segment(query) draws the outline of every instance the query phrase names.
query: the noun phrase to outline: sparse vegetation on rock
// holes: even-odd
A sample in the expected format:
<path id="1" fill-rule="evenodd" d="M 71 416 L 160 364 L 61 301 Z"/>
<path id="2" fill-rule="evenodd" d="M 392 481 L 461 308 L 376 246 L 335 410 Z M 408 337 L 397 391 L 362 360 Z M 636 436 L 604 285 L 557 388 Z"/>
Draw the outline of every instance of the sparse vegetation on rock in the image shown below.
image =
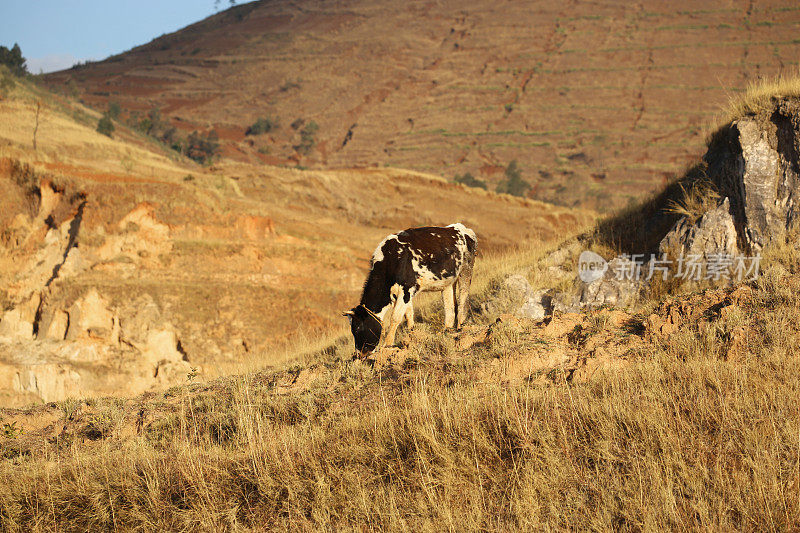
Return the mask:
<path id="1" fill-rule="evenodd" d="M 776 101 L 785 98 L 800 98 L 800 71 L 789 73 L 782 73 L 777 76 L 763 78 L 750 82 L 743 93 L 735 94 L 729 97 L 727 106 L 725 110 L 725 122 L 732 122 L 748 115 L 757 115 L 770 111 L 774 106 Z"/>

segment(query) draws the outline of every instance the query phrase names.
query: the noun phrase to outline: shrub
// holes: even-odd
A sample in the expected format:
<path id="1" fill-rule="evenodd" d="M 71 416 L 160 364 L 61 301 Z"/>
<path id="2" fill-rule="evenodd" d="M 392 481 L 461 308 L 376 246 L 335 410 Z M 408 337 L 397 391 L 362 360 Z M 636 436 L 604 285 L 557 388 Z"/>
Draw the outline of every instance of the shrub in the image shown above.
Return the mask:
<path id="1" fill-rule="evenodd" d="M 246 131 L 246 135 L 258 135 L 270 132 L 278 127 L 278 119 L 270 117 L 264 117 L 256 120 Z"/>
<path id="2" fill-rule="evenodd" d="M 319 128 L 315 121 L 311 121 L 305 125 L 301 131 L 301 140 L 299 144 L 292 147 L 298 152 L 303 155 L 307 155 L 313 148 L 316 143 L 315 135 Z"/>
<path id="3" fill-rule="evenodd" d="M 163 120 L 159 108 L 154 108 L 149 111 L 147 116 L 143 118 L 136 124 L 136 128 L 140 131 L 148 135 L 157 136 L 158 131 L 165 128 L 166 124 Z"/>
<path id="4" fill-rule="evenodd" d="M 108 114 L 104 114 L 99 121 L 96 131 L 106 136 L 111 137 L 115 129 L 112 121 Z"/>
<path id="5" fill-rule="evenodd" d="M 279 90 L 282 92 L 286 92 L 292 89 L 297 89 L 301 87 L 301 80 L 297 79 L 299 80 L 294 81 L 290 80 L 285 82 L 284 84 L 280 86 Z"/>
<path id="6" fill-rule="evenodd" d="M 218 135 L 214 129 L 204 136 L 196 131 L 192 132 L 187 139 L 185 150 L 188 157 L 200 163 L 206 163 L 211 161 L 219 148 Z"/>
<path id="7" fill-rule="evenodd" d="M 499 183 L 496 190 L 500 193 L 506 193 L 515 196 L 524 197 L 531 187 L 529 183 L 522 178 L 521 173 L 521 169 L 519 168 L 516 160 L 512 160 L 507 167 L 505 171 L 505 179 Z"/>
<path id="8" fill-rule="evenodd" d="M 117 102 L 110 102 L 106 113 L 110 118 L 114 120 L 118 120 L 122 110 L 120 104 Z"/>
<path id="9" fill-rule="evenodd" d="M 0 66 L 0 99 L 1 99 L 7 96 L 9 92 L 15 85 L 14 77 L 10 73 L 9 69 L 1 64 Z"/>
<path id="10" fill-rule="evenodd" d="M 463 184 L 470 187 L 476 188 L 487 189 L 487 185 L 485 181 L 473 177 L 471 173 L 468 172 L 462 175 L 455 175 L 453 180 L 457 183 Z"/>
<path id="11" fill-rule="evenodd" d="M 177 129 L 174 127 L 167 127 L 159 137 L 159 141 L 160 140 L 167 145 L 174 148 L 176 146 L 180 147 L 180 142 L 177 136 Z"/>
<path id="12" fill-rule="evenodd" d="M 23 76 L 27 74 L 26 60 L 22 55 L 19 45 L 16 42 L 13 47 L 10 49 L 4 46 L 0 46 L 0 64 L 9 68 L 10 72 L 16 76 Z"/>

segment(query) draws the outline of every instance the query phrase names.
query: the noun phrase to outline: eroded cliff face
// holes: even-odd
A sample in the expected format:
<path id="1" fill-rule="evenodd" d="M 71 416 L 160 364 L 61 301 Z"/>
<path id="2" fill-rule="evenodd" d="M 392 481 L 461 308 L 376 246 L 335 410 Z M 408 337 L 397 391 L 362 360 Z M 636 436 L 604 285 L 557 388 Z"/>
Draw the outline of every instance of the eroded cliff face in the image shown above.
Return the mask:
<path id="1" fill-rule="evenodd" d="M 36 176 L 30 168 L 6 162 L 6 171 L 13 179 L 1 181 L 8 198 L 16 198 L 17 203 L 6 202 L 0 239 L 3 311 L 0 315 L 0 405 L 17 405 L 34 401 L 52 401 L 89 394 L 112 394 L 121 390 L 137 392 L 186 380 L 193 367 L 182 348 L 178 330 L 163 314 L 151 295 L 135 286 L 123 291 L 125 297 L 116 299 L 101 293 L 89 280 L 110 273 L 115 276 L 132 268 L 141 268 L 172 249 L 171 228 L 157 220 L 152 206 L 142 202 L 109 229 L 95 218 L 87 195 L 70 184 Z"/>
<path id="2" fill-rule="evenodd" d="M 74 168 L 67 173 L 49 172 L 5 158 L 0 164 L 0 405 L 10 406 L 75 397 L 139 393 L 188 381 L 196 375 L 214 377 L 244 366 L 250 350 L 265 350 L 280 329 L 274 320 L 263 320 L 265 310 L 280 300 L 268 301 L 269 286 L 283 271 L 271 267 L 265 251 L 281 244 L 272 219 L 236 205 L 222 194 L 210 199 L 207 188 L 135 178 L 92 174 L 78 180 Z"/>

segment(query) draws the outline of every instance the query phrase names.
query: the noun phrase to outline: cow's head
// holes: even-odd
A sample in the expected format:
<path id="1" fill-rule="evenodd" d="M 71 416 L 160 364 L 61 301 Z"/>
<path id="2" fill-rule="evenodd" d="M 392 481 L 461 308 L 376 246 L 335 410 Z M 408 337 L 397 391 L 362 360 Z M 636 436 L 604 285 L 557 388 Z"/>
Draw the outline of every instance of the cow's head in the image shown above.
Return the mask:
<path id="1" fill-rule="evenodd" d="M 350 323 L 352 333 L 354 337 L 355 347 L 362 357 L 372 352 L 377 347 L 380 340 L 382 329 L 382 324 L 375 314 L 362 305 L 360 305 L 344 313 Z"/>

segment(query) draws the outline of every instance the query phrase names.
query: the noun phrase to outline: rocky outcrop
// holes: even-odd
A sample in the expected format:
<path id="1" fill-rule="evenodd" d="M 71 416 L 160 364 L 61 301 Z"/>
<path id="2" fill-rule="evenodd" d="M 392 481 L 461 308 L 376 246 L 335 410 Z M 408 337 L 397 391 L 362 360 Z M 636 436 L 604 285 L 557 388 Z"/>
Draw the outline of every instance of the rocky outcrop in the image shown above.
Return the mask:
<path id="1" fill-rule="evenodd" d="M 738 249 L 745 253 L 755 253 L 773 240 L 781 238 L 797 218 L 800 180 L 800 100 L 792 98 L 774 99 L 770 108 L 757 114 L 743 117 L 718 131 L 712 139 L 704 159 L 709 180 L 714 184 L 723 198 L 728 201 L 728 210 L 737 234 Z M 720 234 L 729 234 L 727 217 L 716 216 L 718 228 L 710 230 Z M 699 242 L 695 248 L 703 246 Z"/>
<path id="2" fill-rule="evenodd" d="M 152 297 L 145 294 L 132 301 L 114 297 L 92 283 L 71 285 L 87 272 L 102 270 L 110 264 L 125 264 L 134 268 L 157 264 L 159 255 L 171 251 L 170 227 L 158 221 L 151 203 L 139 203 L 118 222 L 114 233 L 107 233 L 103 225 L 94 224 L 94 238 L 83 241 L 85 197 L 82 193 L 64 190 L 48 181 L 37 183 L 32 175 L 23 173 L 25 187 L 35 208 L 12 216 L 9 228 L 0 235 L 0 266 L 4 267 L 2 293 L 4 309 L 0 310 L 0 405 L 18 405 L 35 401 L 54 401 L 75 396 L 141 392 L 152 388 L 184 382 L 192 367 L 179 339 L 179 332 L 164 316 Z M 256 224 L 251 230 L 257 234 L 261 227 Z M 124 268 L 114 274 L 125 274 Z"/>
<path id="3" fill-rule="evenodd" d="M 560 267 L 545 264 L 557 279 L 570 270 L 575 280 L 571 289 L 553 295 L 552 308 L 557 312 L 576 312 L 582 309 L 603 306 L 627 307 L 650 285 L 653 273 L 666 264 L 667 275 L 676 276 L 676 267 L 684 260 L 698 261 L 705 270 L 698 275 L 684 276 L 682 280 L 691 282 L 709 279 L 708 266 L 714 258 L 730 257 L 736 266 L 774 240 L 779 239 L 797 222 L 800 196 L 800 99 L 784 98 L 774 100 L 772 107 L 758 114 L 743 117 L 720 129 L 713 137 L 698 173 L 690 173 L 681 181 L 664 191 L 655 201 L 642 205 L 641 212 L 614 222 L 625 231 L 639 234 L 647 232 L 646 250 L 629 250 L 628 257 L 596 258 L 601 262 L 608 261 L 598 278 L 579 279 L 574 251 L 568 252 L 566 247 L 549 257 L 562 262 Z M 711 205 L 703 211 L 676 217 L 670 208 L 670 203 L 681 203 L 688 191 L 702 197 L 707 186 L 715 195 L 695 199 L 693 210 L 703 205 Z M 732 275 L 713 277 L 714 282 L 730 283 Z"/>
<path id="4" fill-rule="evenodd" d="M 572 290 L 559 292 L 551 291 L 551 311 L 559 313 L 577 313 L 585 309 L 591 309 L 605 306 L 610 307 L 627 308 L 636 302 L 644 285 L 645 269 L 641 264 L 624 257 L 617 257 L 606 263 L 605 267 L 595 276 L 582 279 L 578 272 L 579 264 L 574 265 L 575 279 Z"/>
<path id="5" fill-rule="evenodd" d="M 66 314 L 68 318 L 68 328 L 65 336 L 66 340 L 92 339 L 103 340 L 113 344 L 117 343 L 119 339 L 119 320 L 108 307 L 108 302 L 100 295 L 96 289 L 92 288 L 72 305 Z M 62 310 L 57 309 L 51 312 L 56 316 L 66 312 Z"/>
<path id="6" fill-rule="evenodd" d="M 34 294 L 29 298 L 19 304 L 15 307 L 4 312 L 0 321 L 0 340 L 30 340 L 34 338 L 34 332 L 37 310 L 40 304 L 41 299 L 38 294 Z"/>
<path id="7" fill-rule="evenodd" d="M 93 287 L 66 309 L 51 306 L 39 311 L 38 334 L 34 336 L 32 320 L 36 321 L 36 309 L 31 301 L 26 308 L 17 308 L 7 313 L 0 325 L 12 331 L 13 337 L 5 337 L 0 344 L 0 405 L 18 405 L 36 400 L 48 402 L 73 397 L 124 392 L 134 394 L 155 388 L 185 382 L 189 373 L 197 370 L 197 365 L 191 364 L 182 349 L 178 331 L 163 316 L 151 297 L 144 295 L 126 307 L 114 306 Z"/>
<path id="8" fill-rule="evenodd" d="M 744 244 L 758 250 L 773 239 L 780 237 L 797 216 L 797 197 L 800 180 L 798 173 L 798 149 L 800 145 L 800 102 L 786 99 L 777 102 L 771 112 L 763 115 L 747 117 L 735 122 L 727 133 L 729 137 L 726 150 L 718 156 L 710 150 L 707 156 L 712 171 L 714 162 L 719 168 L 719 175 L 715 178 L 728 189 L 738 216 Z"/>
<path id="9" fill-rule="evenodd" d="M 681 218 L 672 229 L 662 240 L 659 245 L 659 254 L 675 259 L 681 256 L 685 257 L 690 255 L 705 256 L 720 254 L 735 255 L 738 251 L 736 226 L 731 212 L 729 199 L 726 197 L 718 207 L 707 212 L 694 223 L 687 217 Z"/>
<path id="10" fill-rule="evenodd" d="M 507 311 L 514 316 L 542 322 L 552 311 L 550 291 L 546 289 L 534 290 L 525 276 L 521 274 L 508 275 L 502 282 L 500 289 L 496 292 L 493 298 L 483 304 L 483 312 L 494 315 Z"/>
<path id="11" fill-rule="evenodd" d="M 591 282 L 582 284 L 579 301 L 580 307 L 598 307 L 604 305 L 614 307 L 626 307 L 633 303 L 638 296 L 643 284 L 642 266 L 629 258 L 617 257 L 608 262 L 608 267 L 600 278 Z"/>

